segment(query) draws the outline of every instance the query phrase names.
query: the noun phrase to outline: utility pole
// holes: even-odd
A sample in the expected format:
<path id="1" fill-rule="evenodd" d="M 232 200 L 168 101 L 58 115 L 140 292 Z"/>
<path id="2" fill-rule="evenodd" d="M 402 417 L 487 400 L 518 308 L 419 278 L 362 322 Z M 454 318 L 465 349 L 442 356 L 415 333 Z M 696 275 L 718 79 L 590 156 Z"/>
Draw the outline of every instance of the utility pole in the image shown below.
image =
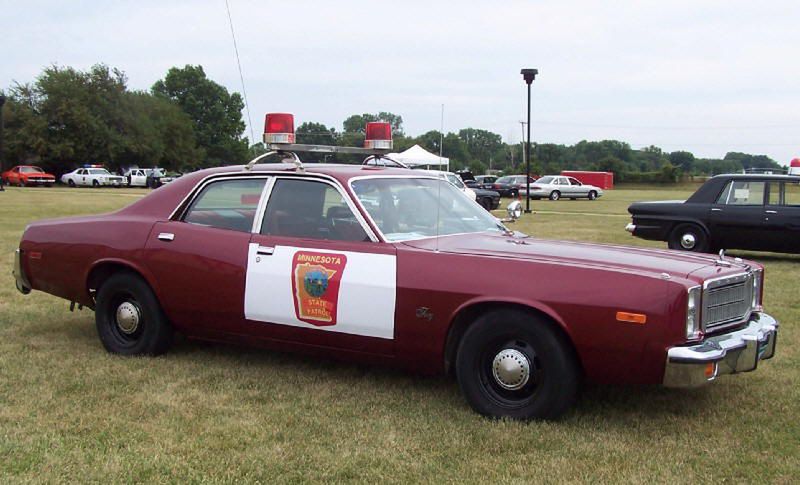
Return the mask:
<path id="1" fill-rule="evenodd" d="M 531 133 L 531 85 L 538 73 L 538 69 L 522 69 L 521 73 L 525 82 L 527 85 L 527 108 L 528 112 L 526 154 L 526 208 L 525 213 L 530 213 L 530 180 L 530 155 Z"/>
<path id="2" fill-rule="evenodd" d="M 528 124 L 524 121 L 519 121 L 519 122 L 521 126 L 521 137 L 522 159 L 522 163 L 524 167 L 526 161 L 525 146 L 525 125 Z"/>
<path id="3" fill-rule="evenodd" d="M 5 96 L 0 94 L 0 172 L 4 172 L 4 130 L 3 107 L 6 100 Z M 0 191 L 4 191 L 3 182 L 0 177 Z"/>

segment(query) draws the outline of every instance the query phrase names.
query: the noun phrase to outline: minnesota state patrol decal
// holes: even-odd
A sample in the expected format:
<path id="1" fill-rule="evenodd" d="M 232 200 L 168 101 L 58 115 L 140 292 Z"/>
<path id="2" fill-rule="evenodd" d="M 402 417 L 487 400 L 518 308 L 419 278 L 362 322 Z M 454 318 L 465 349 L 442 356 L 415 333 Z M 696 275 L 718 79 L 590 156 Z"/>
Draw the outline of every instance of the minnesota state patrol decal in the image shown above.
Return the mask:
<path id="1" fill-rule="evenodd" d="M 337 322 L 337 309 L 341 278 L 346 267 L 347 257 L 343 254 L 324 253 L 299 251 L 294 254 L 292 265 L 292 284 L 296 316 L 298 320 L 318 326 L 334 326 Z"/>

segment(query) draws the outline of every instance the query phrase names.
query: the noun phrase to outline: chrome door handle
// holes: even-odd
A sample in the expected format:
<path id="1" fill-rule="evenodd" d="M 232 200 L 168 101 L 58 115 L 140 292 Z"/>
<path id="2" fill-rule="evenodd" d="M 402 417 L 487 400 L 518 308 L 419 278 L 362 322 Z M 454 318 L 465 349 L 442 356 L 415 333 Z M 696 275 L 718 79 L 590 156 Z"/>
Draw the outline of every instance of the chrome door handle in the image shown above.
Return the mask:
<path id="1" fill-rule="evenodd" d="M 159 233 L 158 238 L 160 240 L 169 242 L 174 240 L 174 236 L 175 237 L 173 233 Z"/>
<path id="2" fill-rule="evenodd" d="M 270 247 L 259 245 L 256 252 L 259 255 L 271 255 L 273 254 L 275 249 L 274 247 Z"/>
<path id="3" fill-rule="evenodd" d="M 765 212 L 768 214 L 777 214 L 777 211 L 773 210 L 766 210 Z"/>
<path id="4" fill-rule="evenodd" d="M 711 211 L 716 212 L 720 212 L 723 210 L 719 208 L 712 208 Z"/>

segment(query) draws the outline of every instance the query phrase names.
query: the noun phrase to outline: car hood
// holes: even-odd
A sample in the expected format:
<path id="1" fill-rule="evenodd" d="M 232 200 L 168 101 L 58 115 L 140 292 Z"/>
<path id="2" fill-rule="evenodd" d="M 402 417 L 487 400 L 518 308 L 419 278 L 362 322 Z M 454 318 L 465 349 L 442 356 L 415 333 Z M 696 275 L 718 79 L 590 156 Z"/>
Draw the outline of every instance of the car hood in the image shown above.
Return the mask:
<path id="1" fill-rule="evenodd" d="M 555 240 L 546 240 L 520 235 L 513 236 L 491 233 L 472 234 L 445 236 L 438 238 L 432 238 L 405 242 L 404 244 L 420 249 L 431 250 L 448 253 L 465 254 L 562 264 L 579 265 L 649 274 L 661 276 L 664 272 L 674 277 L 692 279 L 699 282 L 706 278 L 741 272 L 747 268 L 746 263 L 736 263 L 729 257 L 730 267 L 716 265 L 717 255 L 687 253 L 677 251 Z"/>

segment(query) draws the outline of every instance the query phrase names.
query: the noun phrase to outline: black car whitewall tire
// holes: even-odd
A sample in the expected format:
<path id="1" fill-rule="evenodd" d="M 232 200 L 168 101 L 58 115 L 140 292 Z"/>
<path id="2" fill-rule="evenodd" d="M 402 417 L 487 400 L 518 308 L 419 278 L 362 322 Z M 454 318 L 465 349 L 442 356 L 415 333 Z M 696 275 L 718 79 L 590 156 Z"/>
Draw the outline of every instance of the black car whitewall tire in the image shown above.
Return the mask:
<path id="1" fill-rule="evenodd" d="M 126 355 L 157 355 L 166 352 L 171 345 L 173 331 L 155 295 L 149 285 L 140 276 L 127 272 L 121 272 L 113 275 L 103 283 L 97 293 L 95 313 L 96 326 L 100 340 L 108 352 Z"/>
<path id="2" fill-rule="evenodd" d="M 698 225 L 690 223 L 681 224 L 674 228 L 669 237 L 668 246 L 671 249 L 696 252 L 707 252 L 709 249 L 708 238 L 704 230 Z"/>
<path id="3" fill-rule="evenodd" d="M 559 200 L 561 195 L 559 191 L 554 191 L 550 193 L 549 198 L 551 200 L 555 201 Z"/>
<path id="4" fill-rule="evenodd" d="M 564 413 L 573 403 L 578 393 L 580 372 L 572 350 L 565 338 L 544 319 L 520 310 L 510 309 L 491 311 L 478 318 L 466 331 L 459 344 L 456 357 L 456 369 L 457 379 L 465 399 L 475 411 L 483 415 L 496 418 L 505 417 L 516 419 L 555 419 Z"/>

